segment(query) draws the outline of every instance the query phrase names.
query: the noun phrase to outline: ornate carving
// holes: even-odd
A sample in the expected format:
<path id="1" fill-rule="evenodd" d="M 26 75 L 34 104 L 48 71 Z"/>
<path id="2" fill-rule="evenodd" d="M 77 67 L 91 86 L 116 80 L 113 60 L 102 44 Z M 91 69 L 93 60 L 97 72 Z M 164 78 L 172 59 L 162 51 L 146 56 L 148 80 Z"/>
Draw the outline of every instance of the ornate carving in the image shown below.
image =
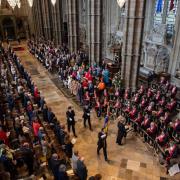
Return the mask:
<path id="1" fill-rule="evenodd" d="M 155 71 L 158 72 L 167 72 L 169 63 L 170 55 L 170 54 L 167 48 L 162 46 L 158 49 L 158 51 L 155 62 Z"/>
<path id="2" fill-rule="evenodd" d="M 80 27 L 79 30 L 80 42 L 85 42 L 86 40 L 86 31 L 85 27 Z"/>
<path id="3" fill-rule="evenodd" d="M 158 24 L 154 25 L 154 26 L 149 35 L 148 34 L 146 40 L 148 41 L 152 41 L 152 42 L 160 44 L 164 44 L 164 42 L 166 31 L 166 25 L 164 24 Z"/>
<path id="4" fill-rule="evenodd" d="M 112 34 L 110 44 L 109 42 L 110 46 L 114 46 L 117 45 L 117 46 L 122 44 L 123 38 L 123 33 L 120 31 L 116 31 L 116 32 Z"/>
<path id="5" fill-rule="evenodd" d="M 167 72 L 169 63 L 170 55 L 170 53 L 167 47 L 163 46 L 164 45 L 153 44 L 149 42 L 146 42 L 144 47 L 145 59 L 145 67 L 149 68 L 149 69 L 153 70 L 157 73 L 162 72 Z"/>

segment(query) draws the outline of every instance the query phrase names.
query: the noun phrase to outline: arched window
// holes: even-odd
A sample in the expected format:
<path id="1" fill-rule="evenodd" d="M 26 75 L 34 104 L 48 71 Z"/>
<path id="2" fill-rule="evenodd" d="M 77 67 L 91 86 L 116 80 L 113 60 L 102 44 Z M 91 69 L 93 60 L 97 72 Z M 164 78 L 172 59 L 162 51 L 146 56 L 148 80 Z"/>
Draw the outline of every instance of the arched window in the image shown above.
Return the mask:
<path id="1" fill-rule="evenodd" d="M 154 26 L 158 24 L 165 24 L 166 26 L 166 35 L 167 39 L 171 40 L 174 34 L 174 30 L 176 17 L 177 12 L 178 0 L 156 0 L 155 8 L 154 21 Z"/>
<path id="2" fill-rule="evenodd" d="M 154 24 L 159 24 L 164 23 L 168 25 L 174 25 L 175 23 L 175 19 L 177 10 L 178 0 L 156 0 L 155 10 L 154 19 Z M 163 22 L 164 21 L 166 22 Z"/>

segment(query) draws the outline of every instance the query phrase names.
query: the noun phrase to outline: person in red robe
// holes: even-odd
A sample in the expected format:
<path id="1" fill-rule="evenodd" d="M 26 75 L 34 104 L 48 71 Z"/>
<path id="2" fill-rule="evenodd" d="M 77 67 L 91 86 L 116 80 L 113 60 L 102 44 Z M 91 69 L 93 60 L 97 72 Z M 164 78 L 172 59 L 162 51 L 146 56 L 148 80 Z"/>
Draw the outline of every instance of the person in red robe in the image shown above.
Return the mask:
<path id="1" fill-rule="evenodd" d="M 95 109 L 97 114 L 97 117 L 100 117 L 101 115 L 102 110 L 101 105 L 99 101 L 99 98 L 97 98 L 96 101 Z"/>
<path id="2" fill-rule="evenodd" d="M 121 115 L 122 111 L 122 103 L 121 103 L 119 98 L 117 98 L 117 99 L 114 106 L 116 113 L 117 117 L 118 116 L 120 112 Z"/>
<path id="3" fill-rule="evenodd" d="M 4 144 L 8 145 L 9 144 L 8 139 L 7 133 L 5 132 L 1 126 L 0 127 L 0 141 L 1 139 L 4 143 Z"/>
<path id="4" fill-rule="evenodd" d="M 174 109 L 175 111 L 176 104 L 176 100 L 175 99 L 171 99 L 171 102 L 167 104 L 167 108 L 171 113 Z"/>
<path id="5" fill-rule="evenodd" d="M 146 114 L 143 121 L 142 121 L 141 125 L 142 129 L 146 130 L 146 129 L 150 127 L 150 120 L 148 116 L 148 114 Z"/>
<path id="6" fill-rule="evenodd" d="M 168 138 L 167 134 L 163 131 L 162 132 L 159 136 L 156 137 L 156 142 L 161 146 L 165 146 L 168 140 Z"/>
<path id="7" fill-rule="evenodd" d="M 176 119 L 174 125 L 174 130 L 177 135 L 180 136 L 180 119 Z"/>
<path id="8" fill-rule="evenodd" d="M 151 121 L 150 126 L 147 130 L 147 134 L 152 138 L 154 139 L 156 137 L 157 131 L 157 126 L 153 121 L 152 123 Z"/>
<path id="9" fill-rule="evenodd" d="M 129 89 L 127 89 L 125 90 L 124 99 L 127 100 L 130 98 L 130 94 Z"/>
<path id="10" fill-rule="evenodd" d="M 164 107 L 166 105 L 166 101 L 164 95 L 159 102 L 158 104 L 162 107 Z"/>
<path id="11" fill-rule="evenodd" d="M 157 91 L 157 93 L 155 97 L 156 102 L 158 102 L 160 100 L 161 96 L 161 92 L 159 91 Z"/>
<path id="12" fill-rule="evenodd" d="M 142 110 L 147 106 L 147 101 L 145 97 L 143 97 L 141 102 L 140 107 Z"/>
<path id="13" fill-rule="evenodd" d="M 133 119 L 135 118 L 137 113 L 137 109 L 136 106 L 133 106 L 133 108 L 129 113 L 130 118 Z"/>
<path id="14" fill-rule="evenodd" d="M 149 88 L 147 93 L 147 97 L 150 98 L 153 96 L 153 92 L 152 92 L 151 88 Z"/>
<path id="15" fill-rule="evenodd" d="M 143 120 L 143 117 L 141 112 L 138 112 L 138 116 L 137 117 L 134 121 L 135 123 L 133 127 L 134 127 L 134 131 L 136 132 L 137 130 L 137 126 L 140 126 Z"/>
<path id="16" fill-rule="evenodd" d="M 136 104 L 140 103 L 139 102 L 139 94 L 137 92 L 134 96 L 133 102 Z"/>
<path id="17" fill-rule="evenodd" d="M 141 85 L 141 86 L 138 92 L 140 96 L 143 95 L 144 91 L 144 86 Z"/>
<path id="18" fill-rule="evenodd" d="M 33 121 L 33 125 L 31 126 L 33 126 L 34 136 L 37 138 L 38 137 L 38 133 L 39 129 L 41 126 L 39 122 L 38 123 L 38 119 L 36 119 Z"/>
<path id="19" fill-rule="evenodd" d="M 161 126 L 163 129 L 164 126 L 167 127 L 169 123 L 171 120 L 170 121 L 170 116 L 169 112 L 165 112 L 164 118 L 163 116 L 161 119 L 161 124 L 162 122 Z"/>
<path id="20" fill-rule="evenodd" d="M 170 160 L 173 158 L 176 158 L 178 154 L 178 148 L 176 144 L 171 143 L 169 148 L 167 150 L 166 148 L 166 152 L 165 150 L 167 164 L 170 164 Z"/>
<path id="21" fill-rule="evenodd" d="M 177 91 L 177 87 L 175 86 L 173 86 L 171 93 L 171 97 L 174 98 L 175 98 Z"/>

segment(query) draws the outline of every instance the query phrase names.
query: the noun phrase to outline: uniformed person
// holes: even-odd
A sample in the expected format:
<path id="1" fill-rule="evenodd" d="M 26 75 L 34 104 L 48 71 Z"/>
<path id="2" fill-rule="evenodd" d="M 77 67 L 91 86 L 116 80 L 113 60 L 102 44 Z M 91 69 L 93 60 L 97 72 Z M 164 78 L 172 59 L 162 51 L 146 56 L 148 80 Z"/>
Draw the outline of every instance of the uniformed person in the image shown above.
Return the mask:
<path id="1" fill-rule="evenodd" d="M 97 153 L 99 156 L 99 152 L 103 147 L 103 150 L 105 161 L 108 161 L 107 154 L 107 142 L 106 141 L 107 135 L 104 131 L 104 128 L 102 128 L 101 132 L 98 133 L 98 141 L 97 145 L 98 145 L 97 149 Z"/>

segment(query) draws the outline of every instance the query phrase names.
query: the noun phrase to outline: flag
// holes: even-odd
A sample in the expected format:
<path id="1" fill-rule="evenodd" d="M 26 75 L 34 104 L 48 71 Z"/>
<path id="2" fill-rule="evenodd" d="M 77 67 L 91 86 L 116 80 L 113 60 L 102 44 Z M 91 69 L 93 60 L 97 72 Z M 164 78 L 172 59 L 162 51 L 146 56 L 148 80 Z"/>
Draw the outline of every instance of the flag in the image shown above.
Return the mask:
<path id="1" fill-rule="evenodd" d="M 171 0 L 170 3 L 170 7 L 169 11 L 173 10 L 174 8 L 174 0 Z"/>
<path id="2" fill-rule="evenodd" d="M 158 0 L 157 8 L 156 11 L 157 13 L 161 13 L 162 11 L 162 1 L 164 0 Z"/>

